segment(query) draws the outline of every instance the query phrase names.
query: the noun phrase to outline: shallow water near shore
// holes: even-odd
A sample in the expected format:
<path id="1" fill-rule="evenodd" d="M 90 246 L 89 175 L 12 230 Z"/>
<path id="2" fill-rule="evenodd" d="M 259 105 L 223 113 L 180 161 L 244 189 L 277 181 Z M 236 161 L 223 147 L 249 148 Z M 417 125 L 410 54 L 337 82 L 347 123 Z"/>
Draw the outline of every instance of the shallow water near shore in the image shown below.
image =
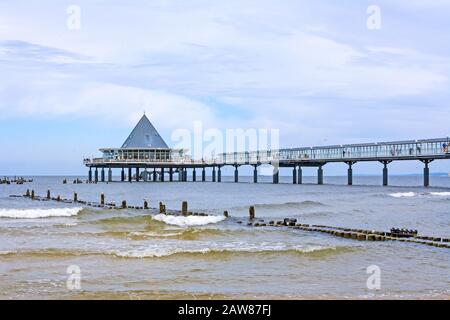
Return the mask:
<path id="1" fill-rule="evenodd" d="M 223 177 L 224 182 L 154 183 L 62 184 L 63 177 L 34 177 L 34 182 L 21 185 L 0 185 L 0 299 L 103 299 L 151 299 L 204 298 L 219 299 L 240 298 L 331 299 L 338 298 L 361 299 L 406 299 L 410 298 L 439 299 L 450 297 L 450 250 L 410 243 L 392 242 L 364 242 L 294 229 L 270 227 L 256 228 L 246 226 L 249 205 L 255 205 L 257 219 L 272 220 L 292 217 L 303 223 L 387 231 L 393 227 L 416 229 L 422 234 L 450 238 L 450 177 L 431 177 L 432 188 L 420 187 L 421 177 L 394 177 L 389 182 L 394 186 L 380 187 L 378 177 L 354 177 L 354 186 L 345 186 L 346 177 L 327 177 L 325 185 L 291 185 L 289 177 L 282 177 L 279 186 L 268 183 L 270 178 L 261 176 L 261 184 L 250 183 L 251 178 L 242 176 L 240 184 L 232 183 L 230 177 Z M 181 201 L 189 201 L 189 210 L 208 213 L 208 217 L 173 217 L 160 215 L 154 210 L 110 210 L 63 203 L 33 201 L 23 198 L 10 198 L 10 194 L 24 194 L 26 189 L 34 189 L 37 195 L 44 196 L 49 188 L 56 195 L 69 198 L 77 191 L 79 200 L 98 201 L 101 191 L 106 195 L 106 202 L 127 200 L 129 205 L 141 206 L 146 198 L 151 207 L 157 207 L 160 200 L 170 209 L 181 209 Z M 367 285 L 367 267 L 377 265 L 381 271 L 381 290 L 368 290 Z M 81 273 L 81 290 L 68 290 L 67 283 L 69 266 L 79 266 Z M 223 218 L 223 210 L 229 211 L 230 219 Z M 305 182 L 313 182 L 313 178 L 305 177 Z"/>

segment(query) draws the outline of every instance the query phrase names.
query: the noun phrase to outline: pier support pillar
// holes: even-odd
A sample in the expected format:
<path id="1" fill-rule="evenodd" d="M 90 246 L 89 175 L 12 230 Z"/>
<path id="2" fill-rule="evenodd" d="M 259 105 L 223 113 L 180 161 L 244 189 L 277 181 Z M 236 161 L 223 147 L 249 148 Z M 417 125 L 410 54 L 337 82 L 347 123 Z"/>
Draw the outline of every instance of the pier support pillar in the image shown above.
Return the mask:
<path id="1" fill-rule="evenodd" d="M 299 165 L 298 172 L 298 177 L 297 182 L 298 184 L 302 184 L 302 169 Z"/>
<path id="2" fill-rule="evenodd" d="M 258 182 L 258 174 L 257 167 L 259 166 L 255 165 L 254 164 L 253 177 L 253 182 L 256 183 Z"/>
<path id="3" fill-rule="evenodd" d="M 173 182 L 173 169 L 171 166 L 169 169 L 169 181 L 172 182 Z"/>
<path id="4" fill-rule="evenodd" d="M 320 166 L 318 168 L 318 184 L 321 185 L 323 184 L 323 168 L 324 167 Z"/>
<path id="5" fill-rule="evenodd" d="M 128 168 L 128 180 L 131 184 L 132 180 L 132 168 L 130 168 L 132 167 Z"/>
<path id="6" fill-rule="evenodd" d="M 350 164 L 349 163 L 348 174 L 348 185 L 352 185 L 353 183 L 352 165 Z"/>
<path id="7" fill-rule="evenodd" d="M 239 180 L 238 166 L 236 164 L 234 174 L 234 181 L 236 184 Z"/>
<path id="8" fill-rule="evenodd" d="M 110 168 L 108 168 L 108 182 L 112 182 L 112 169 Z"/>
<path id="9" fill-rule="evenodd" d="M 217 175 L 218 173 L 217 178 L 218 178 L 217 181 L 220 182 L 221 182 L 221 168 L 219 165 L 218 170 L 218 171 Z"/>
<path id="10" fill-rule="evenodd" d="M 187 168 L 183 168 L 183 182 L 187 182 Z"/>
<path id="11" fill-rule="evenodd" d="M 182 180 L 182 168 L 178 168 L 178 181 L 181 182 Z"/>
<path id="12" fill-rule="evenodd" d="M 105 171 L 103 167 L 101 170 L 101 182 L 105 182 Z"/>
<path id="13" fill-rule="evenodd" d="M 92 182 L 92 170 L 93 169 L 89 168 L 88 179 L 89 182 Z"/>
<path id="14" fill-rule="evenodd" d="M 380 161 L 383 165 L 384 166 L 383 169 L 383 186 L 388 186 L 388 169 L 387 165 L 392 161 Z"/>
<path id="15" fill-rule="evenodd" d="M 136 170 L 136 181 L 139 181 L 140 179 L 139 167 L 137 167 Z"/>
<path id="16" fill-rule="evenodd" d="M 164 168 L 161 168 L 160 175 L 161 175 L 160 179 L 162 183 L 163 182 L 165 181 L 164 172 Z"/>
<path id="17" fill-rule="evenodd" d="M 348 168 L 348 184 L 349 186 L 353 184 L 353 174 L 352 165 L 356 163 L 357 162 L 345 162 L 347 163 L 349 167 Z"/>
<path id="18" fill-rule="evenodd" d="M 95 183 L 99 182 L 98 181 L 98 170 L 99 169 L 95 168 Z"/>
<path id="19" fill-rule="evenodd" d="M 424 186 L 427 187 L 429 186 L 429 163 L 433 161 L 428 159 L 426 160 L 422 160 L 420 161 L 424 163 L 423 178 L 424 176 Z"/>
<path id="20" fill-rule="evenodd" d="M 212 182 L 216 182 L 216 170 L 215 166 L 213 166 L 212 173 Z"/>
<path id="21" fill-rule="evenodd" d="M 297 184 L 297 168 L 295 165 L 293 169 L 293 174 L 292 176 L 293 180 L 293 184 Z"/>
<path id="22" fill-rule="evenodd" d="M 125 175 L 124 168 L 122 168 L 121 171 L 121 181 L 124 182 L 125 180 Z"/>
<path id="23" fill-rule="evenodd" d="M 152 176 L 151 180 L 154 182 L 158 181 L 157 180 L 156 168 L 153 168 Z"/>
<path id="24" fill-rule="evenodd" d="M 278 184 L 279 182 L 279 167 L 274 167 L 273 172 L 273 182 L 274 184 Z"/>
<path id="25" fill-rule="evenodd" d="M 206 180 L 206 170 L 204 166 L 202 169 L 202 182 L 205 182 Z"/>
<path id="26" fill-rule="evenodd" d="M 196 170 L 197 169 L 193 168 L 192 175 L 193 182 L 196 182 Z"/>

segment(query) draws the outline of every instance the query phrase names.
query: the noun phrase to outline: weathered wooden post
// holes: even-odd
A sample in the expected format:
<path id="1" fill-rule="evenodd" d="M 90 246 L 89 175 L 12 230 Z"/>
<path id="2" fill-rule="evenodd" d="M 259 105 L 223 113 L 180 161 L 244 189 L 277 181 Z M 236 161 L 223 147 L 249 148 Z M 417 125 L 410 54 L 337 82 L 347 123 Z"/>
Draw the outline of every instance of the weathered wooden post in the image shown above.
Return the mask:
<path id="1" fill-rule="evenodd" d="M 47 199 L 50 200 L 51 199 L 51 195 L 50 190 L 47 190 Z"/>
<path id="2" fill-rule="evenodd" d="M 60 195 L 57 195 L 57 199 L 55 200 L 60 201 L 61 201 L 61 199 Z"/>
<path id="3" fill-rule="evenodd" d="M 147 211 L 148 207 L 148 201 L 146 200 L 144 200 L 144 209 L 146 209 Z"/>
<path id="4" fill-rule="evenodd" d="M 188 212 L 188 205 L 187 201 L 183 201 L 182 204 L 182 215 L 187 216 Z"/>
<path id="5" fill-rule="evenodd" d="M 78 197 L 76 192 L 74 192 L 73 200 L 74 202 L 78 202 Z"/>
<path id="6" fill-rule="evenodd" d="M 224 215 L 227 219 L 229 216 L 229 215 L 228 211 L 224 211 Z"/>
<path id="7" fill-rule="evenodd" d="M 30 190 L 28 189 L 27 188 L 25 196 L 28 197 L 30 197 Z"/>
<path id="8" fill-rule="evenodd" d="M 122 203 L 121 208 L 123 209 L 127 208 L 127 204 L 126 200 L 123 200 Z"/>
<path id="9" fill-rule="evenodd" d="M 249 209 L 249 217 L 250 219 L 254 219 L 255 217 L 255 210 L 254 206 L 250 206 Z"/>
<path id="10" fill-rule="evenodd" d="M 166 214 L 166 206 L 167 205 L 163 204 L 163 213 Z"/>
<path id="11" fill-rule="evenodd" d="M 100 203 L 103 207 L 105 204 L 105 197 L 104 193 L 101 193 L 100 198 Z"/>
<path id="12" fill-rule="evenodd" d="M 35 193 L 33 189 L 31 192 L 31 199 L 34 199 L 35 197 Z"/>

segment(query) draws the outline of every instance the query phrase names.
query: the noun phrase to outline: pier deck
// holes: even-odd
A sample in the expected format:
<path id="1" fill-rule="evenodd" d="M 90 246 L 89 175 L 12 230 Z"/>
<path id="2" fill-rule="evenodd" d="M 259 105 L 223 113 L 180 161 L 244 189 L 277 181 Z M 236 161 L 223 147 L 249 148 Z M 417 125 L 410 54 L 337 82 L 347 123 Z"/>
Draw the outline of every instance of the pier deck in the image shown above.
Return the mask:
<path id="1" fill-rule="evenodd" d="M 121 176 L 121 181 L 165 181 L 164 177 L 168 172 L 170 181 L 174 181 L 173 174 L 178 172 L 178 181 L 187 181 L 187 169 L 191 169 L 193 181 L 197 180 L 196 169 L 202 169 L 201 181 L 206 181 L 205 168 L 212 168 L 212 182 L 221 182 L 221 168 L 225 166 L 233 166 L 235 170 L 235 182 L 239 182 L 239 175 L 238 170 L 240 166 L 249 165 L 254 166 L 254 183 L 258 182 L 258 175 L 257 168 L 262 165 L 270 165 L 274 166 L 273 177 L 273 183 L 279 183 L 279 167 L 291 167 L 293 171 L 293 184 L 302 184 L 302 167 L 318 167 L 318 184 L 323 184 L 323 166 L 329 163 L 346 163 L 348 167 L 348 184 L 352 185 L 353 177 L 352 166 L 358 162 L 380 162 L 383 166 L 383 185 L 388 185 L 388 164 L 394 161 L 416 160 L 424 163 L 424 186 L 429 186 L 429 164 L 435 160 L 450 159 L 450 138 L 432 139 L 343 145 L 258 151 L 226 153 L 210 159 L 198 160 L 191 159 L 187 156 L 174 158 L 158 159 L 154 153 L 155 158 L 151 158 L 145 149 L 135 152 L 124 157 L 122 156 L 85 159 L 84 163 L 89 169 L 89 181 L 99 182 L 98 169 L 101 169 L 100 181 L 105 182 L 104 169 L 108 169 L 108 181 L 112 182 L 112 169 L 118 168 L 122 169 Z M 128 179 L 125 179 L 125 169 L 128 169 Z M 135 176 L 132 178 L 132 169 L 135 169 Z M 96 170 L 93 178 L 92 169 Z M 148 173 L 148 169 L 153 169 L 153 172 Z"/>

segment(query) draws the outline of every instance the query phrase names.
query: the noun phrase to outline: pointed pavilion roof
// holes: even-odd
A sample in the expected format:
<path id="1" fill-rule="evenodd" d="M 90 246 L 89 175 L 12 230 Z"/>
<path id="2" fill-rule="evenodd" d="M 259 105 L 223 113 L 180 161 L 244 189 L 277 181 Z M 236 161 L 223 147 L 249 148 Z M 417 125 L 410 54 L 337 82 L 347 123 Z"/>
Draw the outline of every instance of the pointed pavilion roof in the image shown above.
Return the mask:
<path id="1" fill-rule="evenodd" d="M 154 127 L 145 114 L 144 114 L 128 137 L 123 144 L 121 148 L 147 148 L 168 149 L 168 146 Z"/>

